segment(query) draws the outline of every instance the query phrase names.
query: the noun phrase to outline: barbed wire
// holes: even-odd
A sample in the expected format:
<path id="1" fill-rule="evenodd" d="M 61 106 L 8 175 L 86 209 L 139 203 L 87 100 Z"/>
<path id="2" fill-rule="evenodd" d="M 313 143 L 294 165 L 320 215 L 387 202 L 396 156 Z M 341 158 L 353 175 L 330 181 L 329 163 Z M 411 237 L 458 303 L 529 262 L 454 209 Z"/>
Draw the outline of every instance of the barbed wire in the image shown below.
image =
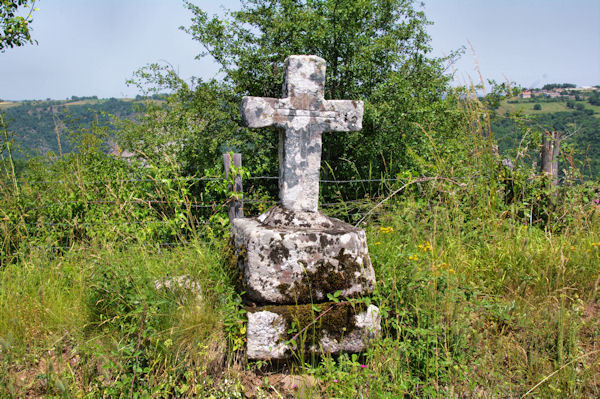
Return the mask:
<path id="1" fill-rule="evenodd" d="M 187 205 L 193 208 L 211 208 L 225 205 L 225 203 L 210 202 L 184 201 L 149 200 L 137 199 L 132 199 L 128 200 L 82 200 L 60 201 L 55 201 L 51 203 L 58 205 L 81 204 L 140 204 L 144 205 L 157 204 L 170 204 Z"/>
<path id="2" fill-rule="evenodd" d="M 350 183 L 354 183 L 375 182 L 383 182 L 394 181 L 398 181 L 401 179 L 391 178 L 383 178 L 381 179 L 366 179 L 344 180 L 320 180 L 320 183 L 343 183 L 345 184 Z"/>
<path id="3" fill-rule="evenodd" d="M 20 179 L 16 180 L 18 184 L 43 185 L 41 184 L 52 185 L 66 184 L 83 185 L 105 184 L 116 183 L 156 182 L 177 181 L 191 182 L 212 181 L 224 181 L 228 179 L 220 177 L 181 177 L 177 178 L 142 178 L 118 179 L 91 181 L 86 181 L 82 182 L 67 180 L 47 180 L 33 181 Z M 357 183 L 388 182 L 400 180 L 396 178 L 383 178 L 381 179 L 361 179 L 339 180 L 323 179 L 318 181 L 321 183 L 336 183 L 340 184 Z M 278 180 L 279 176 L 250 176 L 243 179 L 244 181 L 249 180 Z"/>
<path id="4" fill-rule="evenodd" d="M 184 200 L 178 201 L 166 200 L 133 198 L 124 200 L 112 199 L 82 200 L 56 201 L 52 203 L 57 205 L 80 204 L 137 204 L 150 206 L 154 204 L 177 205 L 192 208 L 218 209 L 229 204 L 231 199 L 224 202 L 212 201 L 188 201 Z M 19 184 L 45 184 L 49 185 L 66 184 L 82 185 L 147 182 L 160 183 L 168 181 L 196 182 L 201 181 L 223 181 L 227 179 L 216 177 L 196 177 L 184 178 L 141 178 L 119 179 L 79 182 L 70 180 L 38 181 L 19 180 Z M 120 224 L 140 226 L 153 225 L 164 225 L 177 222 L 172 220 L 106 220 L 90 222 L 36 222 L 24 223 L 29 227 L 50 227 L 71 229 L 76 228 L 87 228 L 91 226 L 104 226 Z M 371 204 L 373 199 L 366 199 L 346 200 L 341 199 L 336 202 L 324 202 L 319 204 L 320 207 L 350 207 L 347 217 L 360 216 L 365 212 L 352 212 L 352 207 Z M 377 183 L 398 181 L 401 179 L 384 178 L 378 179 L 331 180 L 327 179 L 320 180 L 320 183 L 348 184 L 353 183 Z M 41 246 L 33 246 L 25 245 L 20 248 L 28 249 L 71 250 L 75 248 L 92 248 L 88 245 L 64 246 L 57 245 Z M 243 192 L 242 197 L 243 205 L 279 205 L 282 201 L 269 199 L 243 199 Z M 186 241 L 181 242 L 168 242 L 139 244 L 140 246 L 155 247 L 169 247 L 190 244 Z M 244 181 L 267 180 L 278 180 L 279 176 L 254 176 L 244 178 Z"/>
<path id="5" fill-rule="evenodd" d="M 94 247 L 90 245 L 65 246 L 51 246 L 53 245 L 45 246 L 35 246 L 25 245 L 21 248 L 31 250 L 31 249 L 62 250 L 71 250 L 75 248 L 82 249 L 88 249 Z M 187 241 L 183 241 L 179 242 L 173 242 L 151 243 L 140 243 L 134 244 L 134 246 L 153 247 L 168 247 L 181 246 L 191 244 L 191 242 Z"/>
<path id="6" fill-rule="evenodd" d="M 152 182 L 175 181 L 213 181 L 224 180 L 223 178 L 209 177 L 196 178 L 194 177 L 182 177 L 178 178 L 142 178 L 120 179 L 103 180 L 93 181 L 87 181 L 81 182 L 68 180 L 40 181 L 32 181 L 20 179 L 16 181 L 20 184 L 46 184 L 50 185 L 57 184 L 55 185 L 62 184 L 89 185 L 98 184 L 121 183 L 144 182 Z"/>
<path id="7" fill-rule="evenodd" d="M 61 222 L 57 223 L 51 222 L 37 222 L 25 223 L 26 226 L 37 227 L 73 227 L 103 226 L 112 225 L 118 223 L 132 225 L 138 225 L 165 224 L 174 223 L 174 220 L 146 220 L 142 221 L 136 220 L 137 221 L 121 220 L 115 220 L 113 221 L 91 222 L 83 222 L 81 223 L 77 222 L 67 223 Z"/>
<path id="8" fill-rule="evenodd" d="M 80 205 L 89 204 L 132 204 L 149 205 L 153 204 L 174 205 L 181 205 L 188 206 L 192 208 L 217 208 L 227 205 L 229 201 L 223 202 L 214 202 L 180 201 L 152 200 L 135 199 L 122 201 L 114 200 L 86 200 L 56 201 L 51 203 L 54 204 L 59 205 L 82 204 Z M 349 204 L 369 203 L 370 200 L 341 200 L 337 202 L 329 202 L 319 203 L 320 206 L 329 206 Z M 243 204 L 281 204 L 280 200 L 250 200 L 242 199 Z"/>

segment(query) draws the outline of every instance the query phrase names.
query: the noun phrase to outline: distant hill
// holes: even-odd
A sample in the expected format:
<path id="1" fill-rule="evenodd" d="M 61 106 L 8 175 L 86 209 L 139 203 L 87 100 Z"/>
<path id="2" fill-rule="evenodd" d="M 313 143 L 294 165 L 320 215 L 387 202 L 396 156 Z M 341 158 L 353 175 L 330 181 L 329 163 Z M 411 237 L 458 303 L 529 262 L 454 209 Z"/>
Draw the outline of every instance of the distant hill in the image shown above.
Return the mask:
<path id="1" fill-rule="evenodd" d="M 143 100 L 143 98 L 131 99 L 99 99 L 95 97 L 78 97 L 74 96 L 69 100 L 56 100 L 9 102 L 0 102 L 0 111 L 5 112 L 5 119 L 9 132 L 14 133 L 14 137 L 19 149 L 15 155 L 18 159 L 38 155 L 45 155 L 50 152 L 59 153 L 57 129 L 59 133 L 62 152 L 67 153 L 73 151 L 73 145 L 69 132 L 77 131 L 90 128 L 92 121 L 101 126 L 110 126 L 108 114 L 121 118 L 133 118 L 136 112 L 136 104 Z"/>
<path id="2" fill-rule="evenodd" d="M 517 129 L 514 121 L 507 117 L 508 114 L 520 113 L 531 118 L 527 125 L 531 127 L 567 131 L 578 129 L 577 133 L 565 141 L 565 149 L 572 148 L 574 155 L 573 159 L 581 165 L 585 162 L 583 172 L 587 178 L 600 178 L 600 91 L 585 92 L 567 90 L 554 97 L 531 92 L 531 98 L 514 98 L 504 102 L 495 110 L 496 116 L 492 122 L 492 130 L 498 143 L 500 153 L 506 157 L 514 155 L 521 139 L 522 129 Z M 59 153 L 56 129 L 59 129 L 62 152 L 67 153 L 74 149 L 68 132 L 89 128 L 94 121 L 101 126 L 110 126 L 108 114 L 123 118 L 134 118 L 140 104 L 146 99 L 139 97 L 132 99 L 99 99 L 95 97 L 73 97 L 69 100 L 57 100 L 10 102 L 0 102 L 0 111 L 4 112 L 9 131 L 14 133 L 16 142 L 20 150 L 14 155 L 18 158 L 26 158 L 37 155 L 45 155 L 50 152 Z M 537 151 L 529 151 L 528 155 L 532 163 L 538 156 Z"/>
<path id="3" fill-rule="evenodd" d="M 583 167 L 582 173 L 588 178 L 596 179 L 600 177 L 600 91 L 596 90 L 587 91 L 563 89 L 556 96 L 554 92 L 538 91 L 526 91 L 526 98 L 514 98 L 504 102 L 495 110 L 496 116 L 492 122 L 492 130 L 502 156 L 514 156 L 522 137 L 523 129 L 530 128 L 541 130 L 550 130 L 561 131 L 565 134 L 569 133 L 575 133 L 563 142 L 563 154 L 573 154 L 572 159 L 579 168 Z M 522 115 L 523 125 L 518 128 L 514 120 L 507 116 L 516 114 Z M 539 156 L 537 150 L 530 149 L 528 153 L 529 161 L 533 163 Z M 566 167 L 564 160 L 559 166 L 560 170 Z"/>

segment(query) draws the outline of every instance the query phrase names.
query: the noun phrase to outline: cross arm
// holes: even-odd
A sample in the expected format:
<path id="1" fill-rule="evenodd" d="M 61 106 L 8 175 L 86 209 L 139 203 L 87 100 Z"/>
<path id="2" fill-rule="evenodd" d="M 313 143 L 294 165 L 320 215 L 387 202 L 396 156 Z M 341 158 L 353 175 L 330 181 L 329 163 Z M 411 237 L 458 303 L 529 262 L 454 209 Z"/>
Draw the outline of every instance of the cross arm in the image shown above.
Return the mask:
<path id="1" fill-rule="evenodd" d="M 348 100 L 329 100 L 325 102 L 324 107 L 326 111 L 331 111 L 335 112 L 336 116 L 328 121 L 329 125 L 327 131 L 360 131 L 362 128 L 362 122 L 364 111 L 364 104 L 362 101 Z"/>
<path id="2" fill-rule="evenodd" d="M 274 125 L 277 105 L 278 105 L 279 99 L 274 98 L 245 96 L 242 100 L 241 107 L 241 114 L 244 125 L 253 128 L 265 127 Z"/>

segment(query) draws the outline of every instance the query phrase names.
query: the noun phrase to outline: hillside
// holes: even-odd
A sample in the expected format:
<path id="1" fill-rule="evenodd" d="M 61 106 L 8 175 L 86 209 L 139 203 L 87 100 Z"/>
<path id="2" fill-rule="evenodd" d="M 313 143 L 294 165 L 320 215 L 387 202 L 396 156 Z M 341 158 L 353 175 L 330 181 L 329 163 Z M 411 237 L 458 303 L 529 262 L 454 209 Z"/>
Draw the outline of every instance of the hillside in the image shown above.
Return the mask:
<path id="1" fill-rule="evenodd" d="M 50 152 L 59 154 L 58 136 L 60 136 L 61 149 L 63 153 L 71 152 L 73 148 L 71 133 L 85 129 L 89 129 L 93 122 L 100 126 L 110 127 L 110 114 L 120 118 L 132 118 L 136 111 L 135 106 L 142 99 L 99 99 L 95 97 L 80 97 L 74 96 L 69 100 L 58 100 L 7 102 L 0 102 L 0 108 L 5 114 L 8 131 L 14 134 L 14 138 L 19 150 L 15 155 L 19 158 L 41 155 L 46 155 Z"/>
<path id="2" fill-rule="evenodd" d="M 562 149 L 562 156 L 559 167 L 561 171 L 573 162 L 586 178 L 598 178 L 600 174 L 600 106 L 598 102 L 598 91 L 573 93 L 567 92 L 562 96 L 554 98 L 540 95 L 529 98 L 513 98 L 501 103 L 495 111 L 495 117 L 492 121 L 492 130 L 502 156 L 514 158 L 526 145 L 528 149 L 523 154 L 529 164 L 536 162 L 539 155 L 538 149 L 540 132 L 545 130 L 560 131 L 567 137 L 563 142 Z"/>

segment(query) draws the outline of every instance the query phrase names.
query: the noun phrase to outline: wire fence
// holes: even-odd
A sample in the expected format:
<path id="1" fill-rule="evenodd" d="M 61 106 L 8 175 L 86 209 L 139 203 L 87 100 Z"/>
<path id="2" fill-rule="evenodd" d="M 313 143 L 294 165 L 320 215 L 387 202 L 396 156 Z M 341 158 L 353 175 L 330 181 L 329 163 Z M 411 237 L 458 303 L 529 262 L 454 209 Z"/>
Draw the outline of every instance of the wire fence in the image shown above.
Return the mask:
<path id="1" fill-rule="evenodd" d="M 25 245 L 24 248 L 37 250 L 41 249 L 52 250 L 60 250 L 64 251 L 69 250 L 73 250 L 74 248 L 83 249 L 88 249 L 94 247 L 90 245 L 83 245 L 79 244 L 77 247 L 73 246 L 31 246 Z M 178 242 L 172 242 L 150 243 L 138 243 L 134 245 L 137 247 L 175 247 L 187 245 L 191 244 L 193 242 L 185 241 L 180 241 Z"/>
<path id="2" fill-rule="evenodd" d="M 78 199 L 53 201 L 52 205 L 62 206 L 75 205 L 116 205 L 120 207 L 127 205 L 139 205 L 151 207 L 165 206 L 218 211 L 227 207 L 233 199 L 215 200 L 209 201 L 153 199 L 134 198 L 120 199 L 112 197 L 105 199 Z M 50 232 L 72 232 L 80 229 L 101 228 L 118 224 L 130 226 L 177 225 L 178 221 L 173 219 L 152 220 L 148 219 L 137 219 L 134 217 L 89 221 L 75 219 L 66 221 L 62 220 L 38 221 L 26 222 L 22 224 L 30 229 L 46 229 Z M 89 181 L 70 180 L 34 180 L 18 179 L 17 184 L 22 185 L 71 185 L 77 187 L 94 185 L 117 186 L 134 183 L 154 183 L 158 185 L 170 182 L 179 182 L 186 183 L 228 181 L 222 177 L 185 177 L 163 178 L 131 177 L 120 179 L 109 179 Z M 345 200 L 318 203 L 321 208 L 345 207 L 346 213 L 350 216 L 354 215 L 359 217 L 366 212 L 354 212 L 348 208 L 355 207 L 364 207 L 374 203 L 368 199 Z M 73 240 L 73 245 L 23 245 L 26 249 L 42 249 L 54 251 L 66 251 L 76 248 L 82 249 L 92 247 L 83 241 Z M 323 179 L 319 182 L 325 184 L 382 183 L 400 182 L 398 178 L 360 179 L 339 180 Z M 240 196 L 243 200 L 244 206 L 272 206 L 281 204 L 281 201 L 267 198 L 255 199 L 256 198 L 245 199 L 243 192 Z M 189 241 L 179 240 L 174 242 L 142 243 L 146 247 L 172 247 L 189 244 Z M 243 178 L 244 182 L 251 181 L 269 181 L 278 180 L 279 176 L 253 176 Z M 64 238 L 67 243 L 71 240 L 70 236 Z"/>
<path id="3" fill-rule="evenodd" d="M 96 185 L 101 184 L 105 185 L 117 183 L 123 184 L 124 183 L 151 182 L 181 181 L 186 182 L 220 181 L 228 180 L 221 177 L 192 177 L 186 178 L 182 177 L 180 178 L 158 178 L 154 179 L 150 178 L 113 179 L 108 180 L 88 181 L 81 182 L 74 180 L 35 181 L 21 179 L 17 179 L 17 184 L 44 185 L 72 184 L 77 185 Z M 322 179 L 318 181 L 321 183 L 336 183 L 340 184 L 357 183 L 376 183 L 397 181 L 400 179 L 394 178 L 382 178 L 380 179 L 362 179 L 340 180 Z M 245 177 L 243 181 L 250 180 L 278 180 L 279 176 L 253 176 L 249 177 Z"/>

